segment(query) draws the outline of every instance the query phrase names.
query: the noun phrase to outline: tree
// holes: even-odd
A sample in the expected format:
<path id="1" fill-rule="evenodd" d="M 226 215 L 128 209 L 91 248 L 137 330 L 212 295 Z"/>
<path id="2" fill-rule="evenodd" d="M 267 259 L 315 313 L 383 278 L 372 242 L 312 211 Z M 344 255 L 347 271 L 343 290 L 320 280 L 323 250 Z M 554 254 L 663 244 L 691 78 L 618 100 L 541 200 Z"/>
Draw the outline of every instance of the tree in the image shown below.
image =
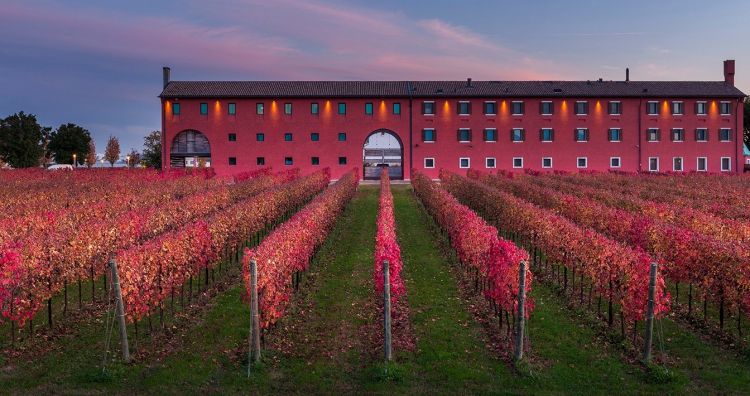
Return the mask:
<path id="1" fill-rule="evenodd" d="M 43 154 L 43 134 L 44 128 L 40 126 L 36 119 L 36 115 L 19 112 L 4 119 L 0 120 L 0 158 L 14 168 L 21 168 L 34 167 L 39 165 L 39 160 Z"/>
<path id="2" fill-rule="evenodd" d="M 96 163 L 98 159 L 96 152 L 96 148 L 93 139 L 89 141 L 89 152 L 86 158 L 86 164 L 89 168 L 93 167 Z"/>
<path id="3" fill-rule="evenodd" d="M 52 127 L 42 127 L 42 155 L 39 160 L 39 165 L 45 168 L 52 163 L 53 153 L 49 149 L 49 144 L 51 139 L 52 131 Z"/>
<path id="4" fill-rule="evenodd" d="M 144 144 L 142 156 L 142 161 L 144 166 L 160 169 L 162 166 L 162 157 L 161 131 L 153 131 L 144 138 Z"/>
<path id="5" fill-rule="evenodd" d="M 130 167 L 134 167 L 138 165 L 141 161 L 141 154 L 134 149 L 130 149 L 132 150 L 127 154 L 127 166 Z"/>
<path id="6" fill-rule="evenodd" d="M 119 160 L 120 152 L 120 147 L 118 137 L 110 136 L 108 140 L 107 145 L 105 151 L 104 157 L 111 165 L 113 167 L 115 162 Z"/>
<path id="7" fill-rule="evenodd" d="M 745 98 L 744 103 L 743 129 L 743 133 L 744 143 L 750 147 L 750 98 Z"/>
<path id="8" fill-rule="evenodd" d="M 83 164 L 89 154 L 91 138 L 89 131 L 75 124 L 70 123 L 62 125 L 53 132 L 48 146 L 49 150 L 54 153 L 55 161 L 59 164 L 73 163 L 73 156 L 75 155 L 76 166 Z"/>

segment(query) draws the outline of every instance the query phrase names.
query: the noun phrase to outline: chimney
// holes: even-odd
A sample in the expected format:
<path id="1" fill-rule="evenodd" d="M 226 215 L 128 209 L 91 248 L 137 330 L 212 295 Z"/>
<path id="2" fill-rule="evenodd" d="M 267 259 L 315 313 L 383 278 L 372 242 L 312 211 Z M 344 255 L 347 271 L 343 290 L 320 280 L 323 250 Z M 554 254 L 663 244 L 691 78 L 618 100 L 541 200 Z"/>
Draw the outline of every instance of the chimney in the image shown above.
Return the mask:
<path id="1" fill-rule="evenodd" d="M 724 66 L 724 79 L 725 83 L 730 84 L 728 85 L 734 86 L 735 64 L 735 60 L 725 60 L 723 64 Z"/>
<path id="2" fill-rule="evenodd" d="M 472 82 L 472 78 L 467 78 L 467 82 L 466 87 L 472 87 L 471 82 Z"/>
<path id="3" fill-rule="evenodd" d="M 167 88 L 166 87 L 170 81 L 170 73 L 171 71 L 170 67 L 165 67 L 167 66 L 163 67 L 163 88 Z"/>
<path id="4" fill-rule="evenodd" d="M 629 72 L 629 68 L 626 68 L 626 70 L 625 81 L 628 82 L 630 81 Z"/>

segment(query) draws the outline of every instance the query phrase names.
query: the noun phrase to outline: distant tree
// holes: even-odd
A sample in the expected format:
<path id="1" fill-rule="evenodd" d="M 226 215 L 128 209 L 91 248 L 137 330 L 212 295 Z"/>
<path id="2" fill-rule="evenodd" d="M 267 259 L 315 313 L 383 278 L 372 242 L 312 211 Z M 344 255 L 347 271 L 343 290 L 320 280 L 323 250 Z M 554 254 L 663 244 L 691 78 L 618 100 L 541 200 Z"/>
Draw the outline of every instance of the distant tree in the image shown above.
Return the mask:
<path id="1" fill-rule="evenodd" d="M 39 165 L 39 160 L 43 155 L 43 133 L 44 129 L 37 121 L 35 115 L 19 112 L 0 120 L 0 157 L 6 163 L 15 168 L 21 168 L 34 167 Z"/>
<path id="2" fill-rule="evenodd" d="M 39 166 L 46 167 L 52 163 L 53 154 L 49 148 L 49 144 L 51 139 L 52 131 L 52 127 L 42 127 L 42 155 L 39 160 Z"/>
<path id="3" fill-rule="evenodd" d="M 136 150 L 131 148 L 131 150 L 127 155 L 127 159 L 128 161 L 127 165 L 130 167 L 134 167 L 138 165 L 141 161 L 141 154 L 137 151 Z"/>
<path id="4" fill-rule="evenodd" d="M 69 123 L 62 125 L 53 132 L 48 147 L 49 150 L 54 153 L 55 161 L 60 164 L 73 163 L 73 155 L 75 155 L 76 166 L 84 163 L 89 154 L 91 138 L 89 131 L 75 124 Z"/>
<path id="5" fill-rule="evenodd" d="M 750 146 L 750 98 L 745 98 L 744 103 L 744 115 L 743 122 L 744 126 L 743 130 L 744 143 Z"/>
<path id="6" fill-rule="evenodd" d="M 110 136 L 108 140 L 107 145 L 105 150 L 104 159 L 108 161 L 113 168 L 115 162 L 119 160 L 120 152 L 120 147 L 118 137 Z"/>
<path id="7" fill-rule="evenodd" d="M 144 138 L 144 144 L 142 156 L 142 161 L 144 166 L 160 169 L 162 165 L 162 157 L 161 131 L 153 131 Z"/>
<path id="8" fill-rule="evenodd" d="M 89 143 L 89 152 L 86 158 L 86 164 L 89 168 L 93 167 L 96 163 L 98 159 L 96 152 L 96 148 L 93 139 L 91 139 Z"/>

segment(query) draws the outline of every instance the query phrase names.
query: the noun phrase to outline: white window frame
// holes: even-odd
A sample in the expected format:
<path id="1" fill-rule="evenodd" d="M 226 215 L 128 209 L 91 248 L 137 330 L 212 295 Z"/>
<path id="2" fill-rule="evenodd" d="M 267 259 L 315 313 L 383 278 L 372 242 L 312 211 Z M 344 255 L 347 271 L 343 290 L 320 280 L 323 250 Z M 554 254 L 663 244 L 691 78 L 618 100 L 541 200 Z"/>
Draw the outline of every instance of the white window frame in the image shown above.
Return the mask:
<path id="1" fill-rule="evenodd" d="M 732 170 L 732 168 L 731 157 L 721 157 L 720 160 L 720 168 L 721 172 L 731 172 Z M 726 170 L 724 167 L 724 160 L 727 160 L 729 166 Z"/>
<path id="2" fill-rule="evenodd" d="M 587 106 L 585 107 L 589 107 L 588 106 L 588 101 L 576 101 L 575 104 L 576 110 L 576 116 L 586 116 L 590 114 L 588 113 L 578 113 L 577 108 L 578 107 L 577 104 L 580 103 L 585 103 Z M 588 108 L 586 109 L 588 112 Z"/>
<path id="3" fill-rule="evenodd" d="M 672 135 L 671 137 L 673 142 L 684 142 L 685 136 L 684 128 L 672 128 L 671 131 Z M 674 135 L 676 130 L 680 130 L 682 131 L 680 140 L 676 140 L 674 139 Z"/>
<path id="4" fill-rule="evenodd" d="M 512 116 L 523 116 L 525 112 L 525 110 L 524 101 L 511 101 L 511 110 Z M 524 113 L 513 113 L 513 108 L 514 108 L 513 104 L 515 103 L 521 103 L 524 108 Z"/>
<path id="5" fill-rule="evenodd" d="M 490 103 L 494 103 L 495 105 L 495 113 L 484 113 L 486 117 L 487 116 L 493 116 L 497 115 L 497 101 L 484 101 L 484 104 Z M 484 112 L 484 107 L 483 110 Z"/>
<path id="6" fill-rule="evenodd" d="M 708 115 L 708 102 L 706 101 L 696 101 L 696 115 L 702 117 L 704 117 Z M 705 112 L 703 113 L 698 113 L 697 110 L 697 105 L 699 104 L 703 104 Z"/>
<path id="7" fill-rule="evenodd" d="M 468 108 L 470 109 L 470 107 L 471 101 L 458 101 L 459 107 L 459 111 L 462 103 L 467 103 L 469 104 Z M 469 113 L 459 113 L 459 116 L 468 116 L 471 114 Z"/>
<path id="8" fill-rule="evenodd" d="M 648 112 L 647 115 L 652 116 L 658 116 L 659 114 L 659 101 L 647 101 L 647 112 L 650 106 L 648 105 L 651 103 L 656 103 L 656 107 L 657 111 L 656 113 L 652 113 Z"/>
<path id="9" fill-rule="evenodd" d="M 423 161 L 423 167 L 426 169 L 434 169 L 435 167 L 435 158 L 433 157 L 425 157 Z M 430 160 L 432 161 L 432 166 L 427 166 L 427 161 Z"/>
<path id="10" fill-rule="evenodd" d="M 541 113 L 542 116 L 551 116 L 554 114 L 550 113 Z M 541 101 L 542 104 L 547 103 L 553 104 L 553 101 Z"/>
<path id="11" fill-rule="evenodd" d="M 647 128 L 647 134 L 646 139 L 647 137 L 647 142 L 652 143 L 659 142 L 660 140 L 659 132 L 659 128 Z M 650 134 L 652 130 L 655 130 L 656 132 L 656 140 L 651 140 L 650 138 Z"/>
<path id="12" fill-rule="evenodd" d="M 620 101 L 609 101 L 608 104 L 608 113 L 609 113 L 609 103 L 617 103 L 619 104 L 620 112 L 616 113 L 609 114 L 610 115 L 616 116 L 620 116 L 621 114 L 621 110 L 622 102 Z"/>
<path id="13" fill-rule="evenodd" d="M 622 164 L 622 162 L 621 157 L 610 157 L 610 168 L 621 168 Z M 617 160 L 617 166 L 613 165 L 613 160 Z"/>
<path id="14" fill-rule="evenodd" d="M 731 101 L 720 101 L 719 112 L 721 116 L 730 116 L 731 114 Z M 728 108 L 730 109 L 730 113 L 725 113 L 721 112 L 723 105 L 724 104 L 729 104 Z"/>
<path id="15" fill-rule="evenodd" d="M 486 157 L 485 160 L 485 168 L 489 169 L 493 169 L 497 167 L 497 161 L 495 157 Z M 493 166 L 489 166 L 489 161 L 492 160 L 493 164 L 494 164 Z"/>
<path id="16" fill-rule="evenodd" d="M 673 157 L 672 165 L 672 171 L 677 172 L 683 172 L 684 170 L 684 158 L 682 157 Z M 676 169 L 675 164 L 675 160 L 676 160 L 679 159 L 680 161 L 681 169 Z"/>
<path id="17" fill-rule="evenodd" d="M 622 128 L 620 127 L 614 127 L 612 128 L 608 128 L 608 135 L 611 131 L 612 130 L 617 130 L 619 131 L 617 140 L 609 140 L 609 142 L 621 142 Z M 609 136 L 608 137 L 609 139 Z"/>
<path id="18" fill-rule="evenodd" d="M 719 141 L 722 142 L 731 142 L 731 136 L 732 128 L 719 128 Z M 730 132 L 729 133 L 728 135 L 729 139 L 723 139 L 722 135 L 723 135 L 722 131 L 727 130 Z"/>
<path id="19" fill-rule="evenodd" d="M 707 172 L 708 170 L 708 162 L 707 157 L 697 157 L 696 162 L 696 171 L 699 172 Z M 704 163 L 704 169 L 701 169 L 700 164 L 700 160 L 702 159 Z"/>
<path id="20" fill-rule="evenodd" d="M 589 128 L 579 127 L 578 126 L 575 130 L 576 143 L 585 143 L 589 141 Z M 578 140 L 578 134 L 579 130 L 585 130 L 584 134 L 585 140 Z"/>
<path id="21" fill-rule="evenodd" d="M 588 165 L 588 158 L 586 157 L 577 157 L 576 160 L 576 167 L 579 169 L 587 169 Z M 584 166 L 580 166 L 579 160 L 584 160 L 585 163 Z"/>
<path id="22" fill-rule="evenodd" d="M 684 115 L 684 102 L 682 101 L 672 101 L 671 104 L 671 114 L 674 116 L 680 116 Z M 681 111 L 680 113 L 675 113 L 675 105 L 677 105 L 678 103 Z"/>
<path id="23" fill-rule="evenodd" d="M 552 131 L 551 137 L 553 138 L 550 140 L 544 140 L 544 133 L 542 132 L 541 142 L 544 143 L 552 143 L 554 140 L 554 129 L 552 128 L 541 128 L 543 132 L 543 130 L 548 130 Z"/>
<path id="24" fill-rule="evenodd" d="M 484 128 L 483 131 L 483 138 L 484 142 L 491 143 L 496 143 L 498 137 L 497 128 Z M 488 130 L 493 130 L 494 132 L 494 139 L 492 140 L 484 140 L 484 139 L 486 135 L 485 132 Z"/>
<path id="25" fill-rule="evenodd" d="M 706 138 L 702 140 L 697 140 L 696 138 L 696 142 L 706 142 L 708 141 L 707 136 L 708 138 L 708 128 L 696 128 L 696 130 L 704 130 Z"/>
<path id="26" fill-rule="evenodd" d="M 648 157 L 648 171 L 651 172 L 659 172 L 660 166 L 660 161 L 659 157 Z M 656 169 L 651 169 L 651 160 L 654 159 L 656 160 Z"/>
<path id="27" fill-rule="evenodd" d="M 511 139 L 512 143 L 521 143 L 525 142 L 525 129 L 523 128 L 511 128 Z M 515 140 L 515 131 L 518 131 L 516 130 L 521 131 L 521 140 Z"/>
<path id="28" fill-rule="evenodd" d="M 459 138 L 461 135 L 461 131 L 469 131 L 468 137 L 469 136 L 470 138 L 471 132 L 471 128 L 459 128 Z M 469 143 L 472 141 L 470 140 L 459 140 L 459 143 Z"/>
<path id="29" fill-rule="evenodd" d="M 470 169 L 471 167 L 470 161 L 470 157 L 460 157 L 459 160 L 459 168 L 462 169 Z M 465 160 L 467 161 L 467 165 L 468 166 L 464 167 L 461 165 L 463 160 Z"/>
<path id="30" fill-rule="evenodd" d="M 553 158 L 551 157 L 543 157 L 542 160 L 542 168 L 546 169 L 550 169 L 553 168 Z M 545 166 L 544 163 L 545 160 L 549 160 L 550 165 L 549 166 Z"/>
<path id="31" fill-rule="evenodd" d="M 425 130 L 426 131 L 431 130 L 433 133 L 433 140 L 423 140 L 423 143 L 431 143 L 429 144 L 435 143 L 435 128 L 423 128 L 423 134 Z M 423 135 L 424 137 L 424 134 Z"/>
<path id="32" fill-rule="evenodd" d="M 512 160 L 512 167 L 515 169 L 523 169 L 524 158 L 522 157 L 513 157 Z M 516 166 L 516 160 L 520 160 L 520 165 L 518 166 Z"/>
<path id="33" fill-rule="evenodd" d="M 432 103 L 433 105 L 433 113 L 429 114 L 422 113 L 424 114 L 421 115 L 426 116 L 435 116 L 436 111 L 437 109 L 435 103 L 437 102 L 433 101 L 423 101 L 423 104 L 428 103 Z M 424 105 L 423 108 L 424 110 Z"/>

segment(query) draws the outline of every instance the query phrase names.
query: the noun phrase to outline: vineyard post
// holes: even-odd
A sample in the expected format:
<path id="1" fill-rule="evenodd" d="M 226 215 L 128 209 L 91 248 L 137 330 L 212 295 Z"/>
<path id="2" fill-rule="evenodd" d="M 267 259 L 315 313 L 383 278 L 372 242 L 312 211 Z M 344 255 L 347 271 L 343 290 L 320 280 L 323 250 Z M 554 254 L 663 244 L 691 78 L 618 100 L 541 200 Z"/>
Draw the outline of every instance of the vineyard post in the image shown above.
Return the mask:
<path id="1" fill-rule="evenodd" d="M 643 354 L 643 360 L 647 365 L 651 360 L 651 355 L 653 332 L 654 308 L 655 291 L 656 287 L 657 263 L 653 262 L 652 261 L 650 271 L 649 290 L 645 331 L 645 338 Z"/>
<path id="2" fill-rule="evenodd" d="M 128 364 L 130 361 L 130 355 L 127 334 L 124 307 L 119 279 L 119 277 L 115 260 L 112 258 L 109 263 L 116 302 L 116 315 L 118 319 L 119 328 L 123 360 Z"/>
<path id="3" fill-rule="evenodd" d="M 516 323 L 516 330 L 515 349 L 514 358 L 515 362 L 519 362 L 523 357 L 523 349 L 525 317 L 525 313 L 524 309 L 526 294 L 525 296 L 526 282 L 526 262 L 522 260 L 519 266 L 519 283 L 518 306 L 518 319 Z"/>
<path id="4" fill-rule="evenodd" d="M 258 299 L 257 280 L 257 263 L 255 259 L 251 259 L 250 262 L 250 285 L 251 321 L 250 358 L 248 368 L 248 377 L 250 373 L 250 368 L 253 363 L 259 363 L 261 356 L 260 332 Z"/>
<path id="5" fill-rule="evenodd" d="M 384 260 L 382 265 L 383 267 L 384 289 L 384 355 L 386 362 L 391 361 L 392 359 L 392 345 L 391 322 L 391 298 L 389 266 L 389 260 Z"/>

